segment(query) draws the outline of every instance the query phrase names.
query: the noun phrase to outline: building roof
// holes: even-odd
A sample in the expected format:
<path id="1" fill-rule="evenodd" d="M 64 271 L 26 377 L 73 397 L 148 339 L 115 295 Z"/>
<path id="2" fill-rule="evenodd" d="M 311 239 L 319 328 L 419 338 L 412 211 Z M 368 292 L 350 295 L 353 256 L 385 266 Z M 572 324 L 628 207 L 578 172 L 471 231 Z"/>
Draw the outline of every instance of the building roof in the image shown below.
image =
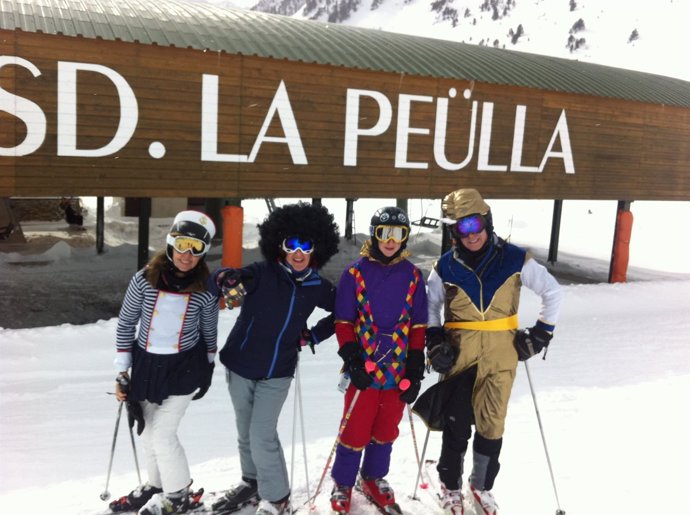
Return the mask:
<path id="1" fill-rule="evenodd" d="M 208 4 L 171 0 L 1 0 L 0 5 L 0 29 L 35 32 L 206 50 L 355 68 L 525 87 L 622 99 L 690 108 L 690 83 L 679 79 L 560 58 L 361 28 L 304 20 L 237 9 L 223 8 Z"/>

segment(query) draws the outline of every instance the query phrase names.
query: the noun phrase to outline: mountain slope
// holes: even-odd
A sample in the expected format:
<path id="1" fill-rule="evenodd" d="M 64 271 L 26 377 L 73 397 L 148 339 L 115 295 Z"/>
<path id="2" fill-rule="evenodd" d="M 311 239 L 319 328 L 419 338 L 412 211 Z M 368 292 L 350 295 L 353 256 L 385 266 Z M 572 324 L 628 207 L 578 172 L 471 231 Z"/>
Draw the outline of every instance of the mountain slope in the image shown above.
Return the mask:
<path id="1" fill-rule="evenodd" d="M 689 46 L 686 26 L 690 16 L 690 1 L 660 0 L 653 3 L 606 0 L 589 1 L 579 0 L 309 0 L 243 0 L 236 0 L 235 5 L 263 12 L 388 31 L 516 50 L 631 69 L 675 77 L 690 81 L 690 62 L 684 57 Z M 206 0 L 221 5 L 233 5 L 227 0 Z"/>

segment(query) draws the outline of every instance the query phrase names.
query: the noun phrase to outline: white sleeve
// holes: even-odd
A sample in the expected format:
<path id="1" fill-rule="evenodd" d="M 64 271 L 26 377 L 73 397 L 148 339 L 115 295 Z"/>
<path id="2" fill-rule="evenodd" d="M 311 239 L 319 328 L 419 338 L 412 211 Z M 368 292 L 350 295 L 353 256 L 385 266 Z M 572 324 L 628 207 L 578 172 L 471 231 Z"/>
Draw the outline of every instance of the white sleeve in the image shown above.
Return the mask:
<path id="1" fill-rule="evenodd" d="M 557 322 L 563 298 L 563 290 L 557 281 L 544 266 L 540 264 L 533 258 L 528 258 L 523 267 L 521 273 L 522 284 L 534 292 L 541 297 L 541 305 L 539 315 L 539 321 L 547 326 L 551 326 L 550 330 L 552 331 Z"/>
<path id="2" fill-rule="evenodd" d="M 443 327 L 443 322 L 442 318 L 444 305 L 444 289 L 442 280 L 436 271 L 435 267 L 433 267 L 427 281 L 428 315 L 428 327 Z"/>
<path id="3" fill-rule="evenodd" d="M 115 367 L 118 372 L 125 372 L 131 367 L 132 363 L 132 352 L 117 352 L 116 357 L 113 362 Z"/>

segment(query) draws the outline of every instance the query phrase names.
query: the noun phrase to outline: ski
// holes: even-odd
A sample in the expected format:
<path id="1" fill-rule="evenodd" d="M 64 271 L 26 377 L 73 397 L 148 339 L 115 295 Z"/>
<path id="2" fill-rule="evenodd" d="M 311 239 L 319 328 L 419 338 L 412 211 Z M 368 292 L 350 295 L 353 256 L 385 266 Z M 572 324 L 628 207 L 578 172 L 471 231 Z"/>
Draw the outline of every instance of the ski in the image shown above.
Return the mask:
<path id="1" fill-rule="evenodd" d="M 439 508 L 443 510 L 444 515 L 469 515 L 475 513 L 466 506 L 467 503 L 464 499 L 462 505 L 458 505 L 444 506 L 442 498 L 441 487 L 436 469 L 437 460 L 427 460 L 424 463 L 424 474 L 428 481 L 428 488 L 426 489 L 439 507 Z"/>
<path id="2" fill-rule="evenodd" d="M 210 508 L 206 507 L 201 498 L 204 494 L 204 489 L 200 488 L 198 491 L 189 491 L 189 506 L 184 513 L 200 515 L 211 514 L 212 512 Z M 128 515 L 135 515 L 139 512 L 141 508 L 131 508 L 130 506 L 126 506 L 127 499 L 126 495 L 110 503 L 110 508 L 99 515 L 111 515 L 115 514 Z"/>
<path id="3" fill-rule="evenodd" d="M 248 507 L 256 508 L 260 502 L 252 500 L 230 507 L 226 505 L 222 505 L 212 509 L 212 510 L 208 512 L 213 514 L 211 515 L 224 515 L 239 514 L 239 512 Z"/>

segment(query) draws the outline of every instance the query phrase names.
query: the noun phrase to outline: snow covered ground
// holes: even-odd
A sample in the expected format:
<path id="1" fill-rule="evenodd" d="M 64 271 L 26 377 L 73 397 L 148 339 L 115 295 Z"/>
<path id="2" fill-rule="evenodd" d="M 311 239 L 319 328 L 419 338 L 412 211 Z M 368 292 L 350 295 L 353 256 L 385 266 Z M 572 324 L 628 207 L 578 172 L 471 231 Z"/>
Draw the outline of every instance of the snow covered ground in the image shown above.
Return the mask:
<path id="1" fill-rule="evenodd" d="M 690 506 L 687 484 L 690 477 L 690 415 L 687 400 L 690 390 L 690 277 L 687 263 L 669 263 L 668 254 L 683 254 L 673 230 L 681 223 L 662 223 L 659 210 L 649 214 L 657 239 L 645 238 L 647 251 L 670 271 L 634 269 L 627 284 L 568 284 L 560 322 L 547 360 L 528 361 L 537 397 L 561 505 L 568 515 L 590 515 L 678 513 Z M 114 372 L 112 365 L 115 318 L 84 325 L 65 324 L 31 329 L 0 329 L 0 513 L 87 515 L 106 509 L 99 497 L 104 488 L 117 406 L 112 395 Z M 502 513 L 513 515 L 551 514 L 557 507 L 525 371 L 521 364 L 512 397 L 500 473 L 494 491 Z M 220 366 L 209 393 L 191 406 L 181 426 L 181 437 L 189 457 L 196 486 L 212 490 L 225 489 L 240 477 L 233 413 Z M 336 387 L 340 362 L 333 339 L 320 344 L 315 355 L 303 353 L 300 367 L 309 485 L 312 492 L 321 474 L 338 429 L 343 399 Z M 574 244 L 562 243 L 558 266 L 581 272 L 608 270 L 607 262 L 596 259 L 609 254 L 612 214 L 595 204 L 589 206 L 569 234 Z M 406 514 L 421 515 L 440 513 L 425 490 L 417 489 L 418 500 L 411 500 L 417 467 L 409 419 L 403 418 L 400 437 L 394 446 L 392 471 L 389 479 Z M 492 202 L 500 233 L 505 235 L 511 218 L 513 240 L 545 244 L 551 209 L 504 211 L 500 203 Z M 300 427 L 294 434 L 294 394 L 290 394 L 278 426 L 290 468 L 294 440 L 294 500 L 301 504 L 307 496 Z M 121 426 L 109 490 L 116 497 L 136 486 L 137 478 L 125 424 Z M 525 290 L 520 312 L 521 325 L 531 325 L 537 316 L 538 298 Z M 224 311 L 220 319 L 221 345 L 232 326 L 238 311 Z M 431 434 L 427 457 L 436 458 L 440 448 L 440 434 Z M 374 514 L 374 510 L 356 496 L 353 514 Z M 347 246 L 334 265 L 343 266 L 357 251 Z M 428 250 L 427 239 L 418 236 L 411 249 L 423 254 Z M 414 417 L 416 436 L 420 449 L 426 432 L 422 423 Z M 663 203 L 665 213 L 687 208 L 687 203 Z M 318 513 L 327 513 L 327 495 L 323 492 L 317 501 Z M 56 277 L 68 255 L 52 259 Z M 424 380 L 427 386 L 437 381 L 434 372 Z M 262 214 L 248 209 L 248 222 Z M 253 235 L 248 226 L 247 248 Z M 358 225 L 366 217 L 358 211 Z"/>

